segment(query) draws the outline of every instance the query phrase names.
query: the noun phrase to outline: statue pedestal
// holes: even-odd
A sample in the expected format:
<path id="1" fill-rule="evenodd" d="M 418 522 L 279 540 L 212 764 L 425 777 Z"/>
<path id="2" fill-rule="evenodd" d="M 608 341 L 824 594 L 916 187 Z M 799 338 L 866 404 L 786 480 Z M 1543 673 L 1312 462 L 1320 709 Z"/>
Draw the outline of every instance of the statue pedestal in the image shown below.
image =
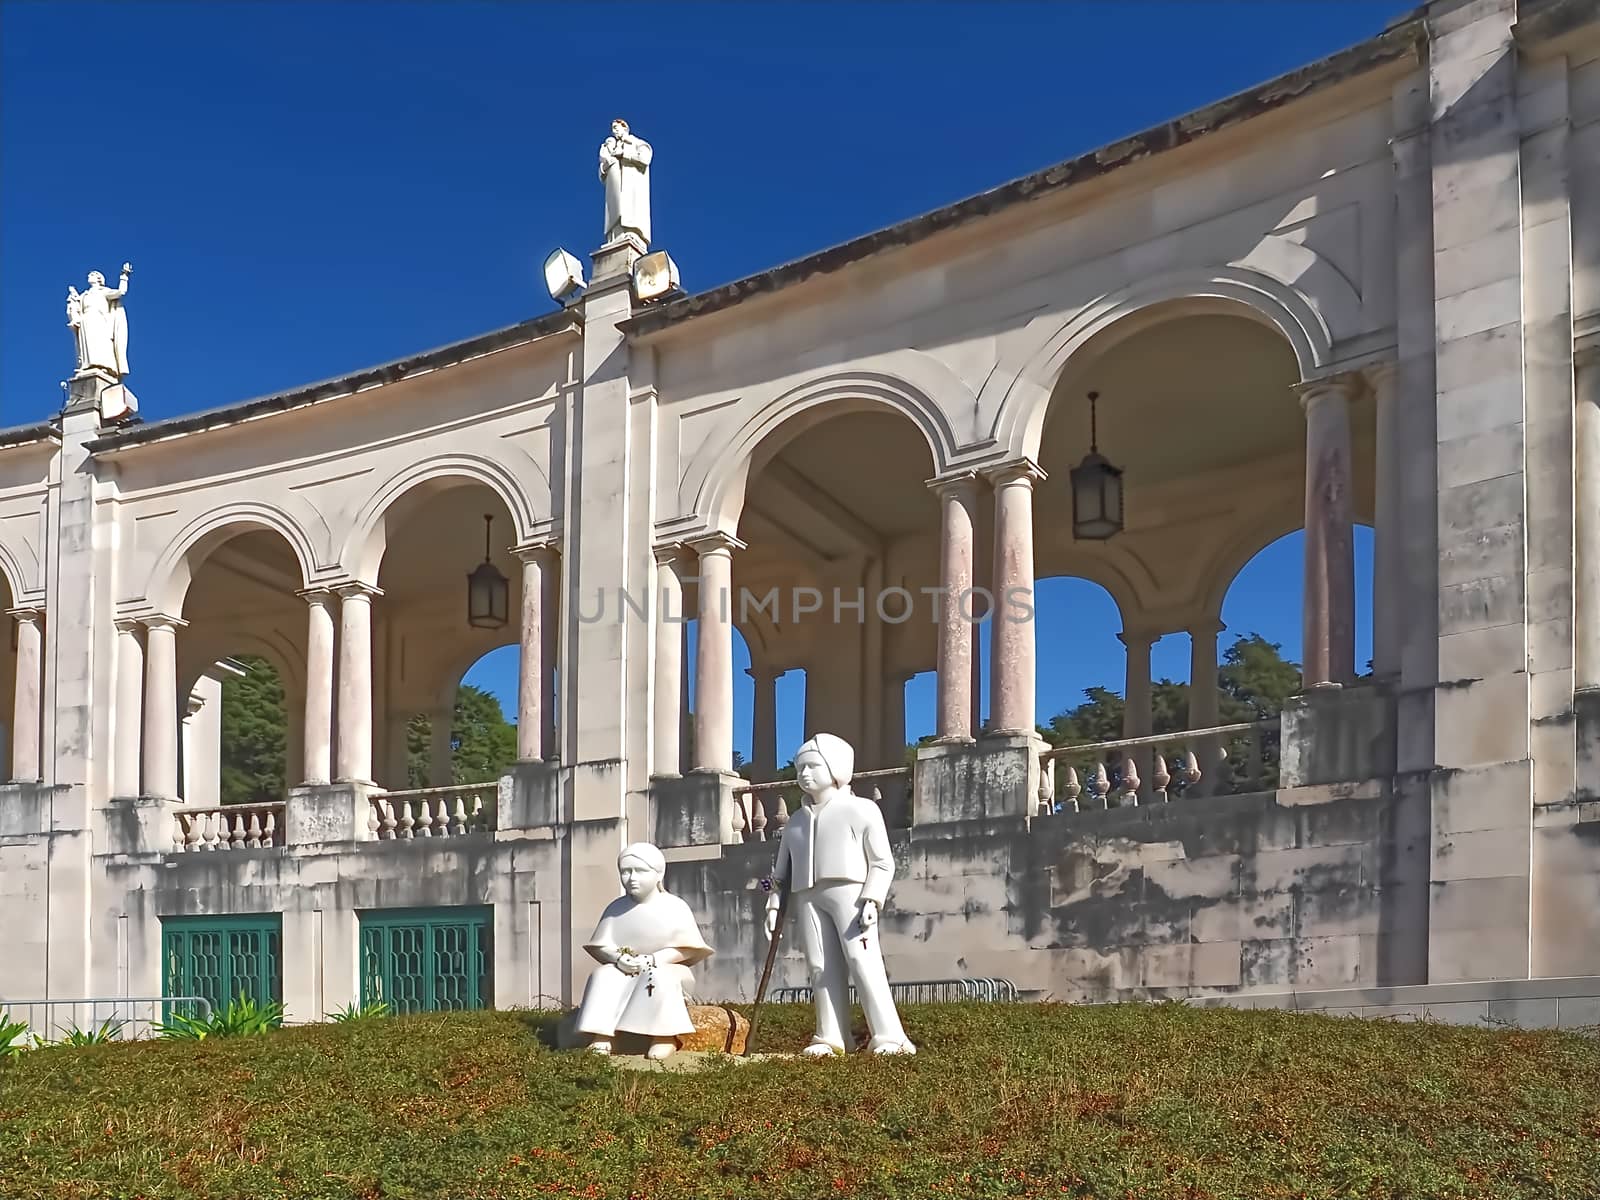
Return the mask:
<path id="1" fill-rule="evenodd" d="M 690 1004 L 687 1009 L 696 1031 L 675 1038 L 679 1051 L 710 1051 L 736 1055 L 743 1054 L 749 1031 L 749 1018 L 725 1006 Z M 555 1040 L 557 1049 L 576 1049 L 587 1045 L 589 1038 L 577 1030 L 577 1009 L 565 1015 L 556 1027 Z M 640 1035 L 620 1032 L 612 1039 L 613 1055 L 643 1055 L 650 1045 L 650 1039 Z"/>

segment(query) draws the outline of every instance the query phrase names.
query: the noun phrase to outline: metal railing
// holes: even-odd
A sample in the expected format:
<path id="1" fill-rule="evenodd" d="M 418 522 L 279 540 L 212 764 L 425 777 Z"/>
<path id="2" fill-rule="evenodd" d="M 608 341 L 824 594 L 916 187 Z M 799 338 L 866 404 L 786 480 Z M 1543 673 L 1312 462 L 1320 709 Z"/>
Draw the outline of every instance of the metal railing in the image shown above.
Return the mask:
<path id="1" fill-rule="evenodd" d="M 60 1041 L 75 1029 L 86 1032 L 98 1030 L 109 1021 L 120 1026 L 116 1034 L 119 1039 L 130 1040 L 155 1036 L 160 1025 L 170 1022 L 174 1012 L 204 1020 L 212 1016 L 212 1006 L 206 998 L 198 996 L 159 996 L 155 997 L 97 997 L 37 1000 L 0 1000 L 0 1016 L 27 1022 L 29 1039 L 48 1043 Z"/>
<path id="2" fill-rule="evenodd" d="M 1139 805 L 1142 800 L 1160 803 L 1203 796 L 1259 790 L 1276 782 L 1279 723 L 1278 718 L 1054 748 L 1041 752 L 1036 815 Z M 1078 767 L 1085 771 L 1081 782 Z"/>
<path id="3" fill-rule="evenodd" d="M 497 828 L 498 781 L 484 782 L 392 791 L 370 795 L 368 829 L 378 840 L 406 840 L 453 837 L 472 833 L 491 832 Z"/>
<path id="4" fill-rule="evenodd" d="M 173 842 L 175 852 L 214 851 L 279 847 L 285 844 L 285 802 L 272 802 L 186 807 L 173 810 Z"/>
<path id="5" fill-rule="evenodd" d="M 788 792 L 798 802 L 802 802 L 799 786 L 794 780 L 778 780 L 750 784 L 734 789 L 734 831 L 740 841 L 766 841 L 769 829 L 775 837 L 779 835 L 789 819 Z M 851 777 L 851 787 L 859 795 L 871 799 L 885 809 L 885 821 L 892 827 L 904 824 L 900 814 L 909 809 L 902 801 L 909 796 L 911 770 L 908 766 L 855 772 Z M 889 785 L 891 796 L 886 800 L 884 784 Z M 871 787 L 856 786 L 870 780 Z"/>
<path id="6" fill-rule="evenodd" d="M 956 978 L 922 981 L 890 982 L 890 991 L 896 1003 L 938 1003 L 968 1001 L 997 1002 L 1016 1002 L 1019 997 L 1017 986 L 1008 979 L 992 977 Z M 773 996 L 774 1003 L 806 1003 L 812 999 L 812 987 L 802 986 L 774 989 Z M 849 1004 L 857 1003 L 853 984 L 849 990 Z"/>

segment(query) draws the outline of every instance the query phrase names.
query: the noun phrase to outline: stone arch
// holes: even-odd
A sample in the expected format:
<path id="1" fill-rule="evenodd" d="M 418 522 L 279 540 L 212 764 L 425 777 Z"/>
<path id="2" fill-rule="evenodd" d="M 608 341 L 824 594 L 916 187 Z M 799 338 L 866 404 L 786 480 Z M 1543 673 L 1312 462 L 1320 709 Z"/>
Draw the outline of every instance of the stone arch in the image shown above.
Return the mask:
<path id="1" fill-rule="evenodd" d="M 950 370 L 929 355 L 909 351 L 821 373 L 769 395 L 753 394 L 739 404 L 743 417 L 727 436 L 708 441 L 685 466 L 680 494 L 687 502 L 686 511 L 705 527 L 732 533 L 736 529 L 754 453 L 769 437 L 788 424 L 796 435 L 806 427 L 802 417 L 828 405 L 828 416 L 863 410 L 890 411 L 908 418 L 928 444 L 935 475 L 944 472 L 956 454 L 959 438 L 950 416 L 951 411 L 971 411 L 975 401 L 970 389 Z"/>
<path id="2" fill-rule="evenodd" d="M 13 550 L 3 542 L 0 542 L 0 580 L 4 585 L 13 605 L 19 605 L 27 594 L 28 590 L 24 585 L 25 576 L 21 564 Z"/>
<path id="3" fill-rule="evenodd" d="M 1252 264 L 1174 271 L 1102 296 L 1065 317 L 1055 312 L 1032 320 L 1015 349 L 1004 356 L 978 396 L 979 419 L 992 421 L 993 440 L 1013 455 L 1037 456 L 1050 397 L 1069 359 L 1093 340 L 1101 348 L 1167 320 L 1206 312 L 1241 316 L 1278 331 L 1292 347 L 1302 379 L 1312 378 L 1329 365 L 1336 335 L 1325 312 L 1295 285 L 1304 278 L 1319 284 L 1334 297 L 1326 306 L 1352 331 L 1360 303 L 1348 283 L 1309 249 L 1270 237 L 1244 261 L 1253 263 L 1259 256 L 1277 271 L 1297 272 L 1294 282 L 1284 282 Z"/>
<path id="4" fill-rule="evenodd" d="M 523 455 L 515 465 L 486 455 L 453 453 L 436 455 L 408 465 L 391 476 L 373 492 L 358 512 L 339 552 L 338 563 L 354 579 L 375 586 L 385 547 L 382 532 L 384 518 L 405 495 L 419 485 L 452 479 L 486 486 L 497 495 L 511 516 L 515 543 L 531 541 L 538 519 L 533 501 L 518 481 L 518 471 L 527 471 L 543 483 L 548 496 L 548 477 L 533 459 Z"/>
<path id="5" fill-rule="evenodd" d="M 1297 509 L 1282 509 L 1269 506 L 1258 518 L 1228 541 L 1206 567 L 1204 590 L 1201 594 L 1201 612 L 1208 616 L 1220 616 L 1223 603 L 1240 574 L 1261 552 L 1282 538 L 1303 528 L 1303 514 Z"/>
<path id="6" fill-rule="evenodd" d="M 1074 556 L 1053 567 L 1048 574 L 1037 578 L 1076 578 L 1097 585 L 1110 596 L 1125 627 L 1131 617 L 1142 610 L 1139 584 L 1122 564 L 1107 556 L 1092 556 Z"/>
<path id="7" fill-rule="evenodd" d="M 316 570 L 316 555 L 310 531 L 319 521 L 309 509 L 296 515 L 283 505 L 259 502 L 237 502 L 214 509 L 195 519 L 170 541 L 157 558 L 148 575 L 143 597 L 154 611 L 174 615 L 180 614 L 196 570 L 219 545 L 244 532 L 259 530 L 276 533 L 288 543 L 300 568 L 302 585 L 306 585 Z"/>

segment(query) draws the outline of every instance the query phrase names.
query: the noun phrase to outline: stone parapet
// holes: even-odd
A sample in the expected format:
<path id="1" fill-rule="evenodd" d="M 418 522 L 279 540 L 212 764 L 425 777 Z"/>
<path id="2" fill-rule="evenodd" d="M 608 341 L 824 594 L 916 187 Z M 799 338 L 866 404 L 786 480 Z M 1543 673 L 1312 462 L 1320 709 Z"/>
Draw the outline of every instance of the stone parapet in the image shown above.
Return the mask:
<path id="1" fill-rule="evenodd" d="M 1038 789 L 1039 756 L 1044 744 L 1035 734 L 990 734 L 977 740 L 939 742 L 918 748 L 914 771 L 913 825 L 920 826 L 1026 816 L 1033 810 Z"/>
<path id="2" fill-rule="evenodd" d="M 1280 784 L 1285 788 L 1361 782 L 1391 777 L 1396 771 L 1396 707 L 1391 689 L 1378 683 L 1346 687 L 1316 688 L 1288 700 L 1282 712 Z"/>

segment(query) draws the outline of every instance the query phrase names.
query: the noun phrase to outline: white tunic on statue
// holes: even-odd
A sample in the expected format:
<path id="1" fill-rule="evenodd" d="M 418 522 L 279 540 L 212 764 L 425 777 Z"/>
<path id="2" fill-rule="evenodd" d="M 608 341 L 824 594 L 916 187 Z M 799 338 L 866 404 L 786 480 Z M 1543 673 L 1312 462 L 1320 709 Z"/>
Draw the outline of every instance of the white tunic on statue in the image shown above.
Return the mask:
<path id="1" fill-rule="evenodd" d="M 601 951 L 626 949 L 642 956 L 676 948 L 684 958 L 683 964 L 664 964 L 632 976 L 606 962 L 589 977 L 579 1011 L 578 1030 L 587 1034 L 608 1038 L 621 1031 L 661 1039 L 694 1032 L 685 999 L 685 990 L 692 981 L 691 966 L 714 953 L 701 936 L 691 908 L 680 898 L 659 890 L 646 901 L 636 901 L 624 895 L 606 907 L 585 950 L 598 959 Z"/>

